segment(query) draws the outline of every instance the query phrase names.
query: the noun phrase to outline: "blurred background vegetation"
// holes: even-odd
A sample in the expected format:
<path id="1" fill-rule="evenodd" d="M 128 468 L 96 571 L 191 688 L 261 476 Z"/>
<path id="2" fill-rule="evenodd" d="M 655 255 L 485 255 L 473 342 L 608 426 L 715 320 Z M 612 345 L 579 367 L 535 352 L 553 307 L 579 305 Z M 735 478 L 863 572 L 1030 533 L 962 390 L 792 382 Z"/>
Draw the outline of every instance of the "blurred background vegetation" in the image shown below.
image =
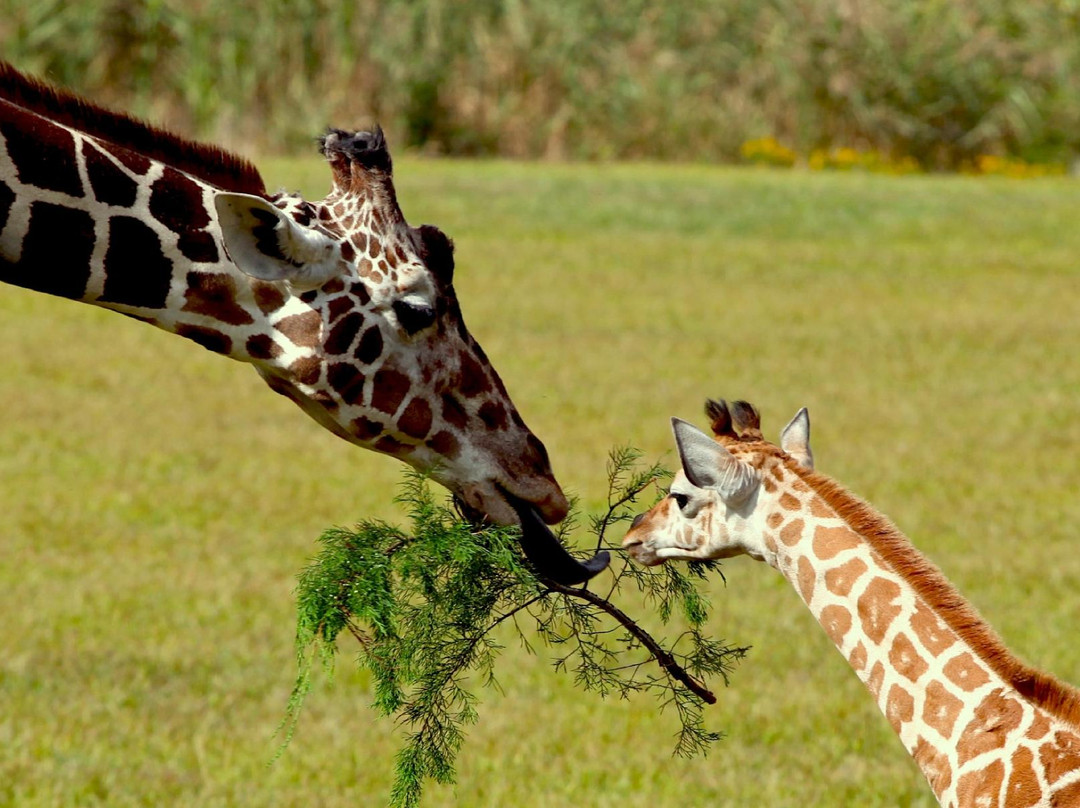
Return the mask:
<path id="1" fill-rule="evenodd" d="M 660 4 L 634 0 L 563 0 L 552 4 L 518 0 L 349 0 L 236 0 L 227 4 L 204 0 L 0 0 L 0 53 L 19 67 L 155 121 L 250 152 L 289 152 L 308 148 L 319 126 L 383 123 L 395 143 L 433 153 L 581 159 L 744 160 L 836 167 L 866 162 L 925 169 L 998 167 L 1015 162 L 1067 166 L 1080 154 L 1080 0 L 681 0 Z"/>

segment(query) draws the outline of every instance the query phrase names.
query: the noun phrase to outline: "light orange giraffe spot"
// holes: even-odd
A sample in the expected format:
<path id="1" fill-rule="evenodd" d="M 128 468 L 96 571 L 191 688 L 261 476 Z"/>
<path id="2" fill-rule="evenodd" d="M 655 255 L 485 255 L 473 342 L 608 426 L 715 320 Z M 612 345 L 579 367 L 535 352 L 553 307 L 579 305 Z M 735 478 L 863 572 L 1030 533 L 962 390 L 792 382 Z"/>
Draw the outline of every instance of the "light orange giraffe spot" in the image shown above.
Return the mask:
<path id="1" fill-rule="evenodd" d="M 895 671 L 913 682 L 917 681 L 928 669 L 928 664 L 922 658 L 912 642 L 902 631 L 895 637 L 889 652 L 889 659 Z"/>
<path id="2" fill-rule="evenodd" d="M 1051 804 L 1057 808 L 1075 808 L 1080 805 L 1080 781 L 1075 781 L 1060 789 L 1052 791 Z"/>
<path id="3" fill-rule="evenodd" d="M 796 518 L 783 527 L 780 532 L 780 539 L 788 546 L 794 546 L 802 537 L 804 526 L 802 518 Z"/>
<path id="4" fill-rule="evenodd" d="M 970 692 L 984 685 L 990 681 L 989 676 L 969 652 L 965 652 L 950 660 L 944 667 L 944 672 L 947 678 L 966 692 Z"/>
<path id="5" fill-rule="evenodd" d="M 895 733 L 899 734 L 903 724 L 910 722 L 914 715 L 914 700 L 911 694 L 898 684 L 893 684 L 889 690 L 886 703 L 885 713 Z"/>
<path id="6" fill-rule="evenodd" d="M 1042 797 L 1041 788 L 1033 765 L 1034 761 L 1034 756 L 1030 749 L 1020 746 L 1013 755 L 1011 763 L 1011 773 L 1006 787 L 1005 804 L 1012 808 L 1030 808 L 1038 804 Z"/>
<path id="7" fill-rule="evenodd" d="M 855 582 L 865 573 L 868 568 L 865 562 L 858 558 L 854 558 L 847 562 L 831 569 L 826 572 L 825 581 L 827 589 L 834 594 L 845 598 L 850 592 Z"/>
<path id="8" fill-rule="evenodd" d="M 922 644 L 935 657 L 956 642 L 955 636 L 926 604 L 920 600 L 916 604 L 915 611 L 911 621 L 912 628 Z"/>
<path id="9" fill-rule="evenodd" d="M 782 508 L 791 511 L 798 510 L 802 507 L 800 501 L 789 493 L 784 492 L 779 499 L 779 503 Z"/>
<path id="10" fill-rule="evenodd" d="M 884 677 L 884 668 L 881 662 L 875 662 L 866 681 L 866 685 L 876 701 L 879 696 Z"/>
<path id="11" fill-rule="evenodd" d="M 1051 726 L 1049 718 L 1041 712 L 1036 712 L 1031 725 L 1025 734 L 1025 738 L 1033 740 L 1038 740 L 1044 737 L 1049 733 Z"/>
<path id="12" fill-rule="evenodd" d="M 766 523 L 769 528 L 773 530 L 777 529 L 784 521 L 784 515 L 777 511 L 773 511 L 767 518 Z"/>
<path id="13" fill-rule="evenodd" d="M 851 627 L 852 621 L 850 613 L 847 609 L 837 605 L 830 605 L 823 608 L 819 616 L 819 621 L 832 641 L 838 648 L 842 647 L 843 639 Z"/>
<path id="14" fill-rule="evenodd" d="M 1004 695 L 1004 689 L 998 688 L 990 693 L 976 708 L 974 716 L 964 729 L 957 744 L 957 761 L 962 764 L 981 754 L 1003 747 L 1011 733 L 1018 729 L 1023 717 L 1023 708 L 1018 700 Z"/>
<path id="15" fill-rule="evenodd" d="M 999 760 L 995 760 L 986 766 L 962 775 L 958 783 L 957 792 L 957 804 L 965 808 L 996 808 L 1000 803 L 999 798 L 1004 780 L 1005 770 L 1003 762 Z"/>
<path id="16" fill-rule="evenodd" d="M 858 535 L 848 527 L 832 527 L 818 526 L 815 531 L 813 542 L 813 549 L 816 556 L 822 560 L 830 560 L 841 552 L 858 547 L 860 542 Z"/>
<path id="17" fill-rule="evenodd" d="M 816 572 L 806 556 L 800 556 L 798 563 L 798 584 L 800 593 L 805 603 L 809 604 L 812 602 L 816 580 Z"/>
<path id="18" fill-rule="evenodd" d="M 919 737 L 912 754 L 928 781 L 935 795 L 939 795 L 951 785 L 952 779 L 952 773 L 947 755 L 934 747 L 923 738 Z"/>
<path id="19" fill-rule="evenodd" d="M 820 497 L 815 497 L 810 500 L 809 506 L 811 515 L 817 518 L 825 519 L 826 518 L 833 518 L 837 515 Z"/>
<path id="20" fill-rule="evenodd" d="M 852 650 L 848 659 L 850 666 L 857 672 L 861 671 L 865 668 L 867 661 L 867 653 L 865 647 L 860 640 Z"/>
<path id="21" fill-rule="evenodd" d="M 955 723 L 963 705 L 960 699 L 948 692 L 942 683 L 935 680 L 930 682 L 926 689 L 923 712 L 923 721 L 929 726 L 935 729 L 945 738 L 949 738 L 953 731 Z"/>
<path id="22" fill-rule="evenodd" d="M 880 644 L 887 630 L 902 609 L 895 601 L 900 597 L 901 591 L 897 583 L 875 576 L 857 602 L 858 613 L 866 636 L 875 643 Z"/>
<path id="23" fill-rule="evenodd" d="M 1039 754 L 1048 782 L 1052 784 L 1068 773 L 1080 768 L 1080 738 L 1071 732 L 1058 731 L 1053 735 L 1053 740 L 1043 744 L 1040 748 Z"/>
<path id="24" fill-rule="evenodd" d="M 778 490 L 778 486 L 773 480 L 768 477 L 764 477 L 762 480 L 764 490 L 768 493 L 774 493 Z"/>

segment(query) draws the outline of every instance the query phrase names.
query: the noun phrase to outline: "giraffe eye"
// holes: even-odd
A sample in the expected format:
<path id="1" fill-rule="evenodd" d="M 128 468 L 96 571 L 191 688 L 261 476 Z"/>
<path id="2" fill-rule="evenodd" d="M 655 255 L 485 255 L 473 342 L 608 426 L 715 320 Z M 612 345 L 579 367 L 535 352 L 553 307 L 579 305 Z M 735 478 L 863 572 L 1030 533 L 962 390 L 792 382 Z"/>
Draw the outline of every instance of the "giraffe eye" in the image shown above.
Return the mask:
<path id="1" fill-rule="evenodd" d="M 403 329 L 411 336 L 433 325 L 436 319 L 436 310 L 428 304 L 401 300 L 393 302 L 393 309 Z"/>
<path id="2" fill-rule="evenodd" d="M 669 496 L 676 504 L 680 511 L 685 510 L 685 509 L 689 502 L 689 495 L 682 493 L 676 493 L 672 492 Z"/>

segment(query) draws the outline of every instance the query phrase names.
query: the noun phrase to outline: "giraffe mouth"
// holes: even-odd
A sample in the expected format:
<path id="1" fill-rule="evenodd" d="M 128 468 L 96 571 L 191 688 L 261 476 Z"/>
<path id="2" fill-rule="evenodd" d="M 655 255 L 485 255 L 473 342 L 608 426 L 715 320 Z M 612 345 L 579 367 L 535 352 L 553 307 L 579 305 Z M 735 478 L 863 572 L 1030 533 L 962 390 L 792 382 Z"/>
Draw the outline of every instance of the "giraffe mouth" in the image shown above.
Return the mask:
<path id="1" fill-rule="evenodd" d="M 526 558 L 539 576 L 565 586 L 580 584 L 590 579 L 607 567 L 610 561 L 610 554 L 606 551 L 600 551 L 587 561 L 581 561 L 569 553 L 540 515 L 533 505 L 512 495 L 500 486 L 499 491 L 519 518 L 521 529 L 521 545 Z M 485 521 L 483 515 L 457 498 L 459 506 L 468 519 L 475 522 Z"/>

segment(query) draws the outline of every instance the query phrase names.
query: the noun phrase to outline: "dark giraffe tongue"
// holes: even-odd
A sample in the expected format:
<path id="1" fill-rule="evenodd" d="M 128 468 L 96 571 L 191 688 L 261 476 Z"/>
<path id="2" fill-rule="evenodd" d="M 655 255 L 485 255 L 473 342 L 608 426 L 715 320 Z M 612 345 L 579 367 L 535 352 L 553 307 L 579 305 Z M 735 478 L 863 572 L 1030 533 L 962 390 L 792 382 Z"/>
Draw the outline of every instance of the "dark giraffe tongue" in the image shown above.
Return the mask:
<path id="1" fill-rule="evenodd" d="M 521 543 L 524 553 L 539 575 L 564 585 L 571 585 L 583 583 L 607 567 L 611 558 L 607 551 L 600 551 L 590 560 L 582 562 L 571 556 L 532 506 L 513 497 L 506 497 L 520 518 L 522 535 Z"/>

